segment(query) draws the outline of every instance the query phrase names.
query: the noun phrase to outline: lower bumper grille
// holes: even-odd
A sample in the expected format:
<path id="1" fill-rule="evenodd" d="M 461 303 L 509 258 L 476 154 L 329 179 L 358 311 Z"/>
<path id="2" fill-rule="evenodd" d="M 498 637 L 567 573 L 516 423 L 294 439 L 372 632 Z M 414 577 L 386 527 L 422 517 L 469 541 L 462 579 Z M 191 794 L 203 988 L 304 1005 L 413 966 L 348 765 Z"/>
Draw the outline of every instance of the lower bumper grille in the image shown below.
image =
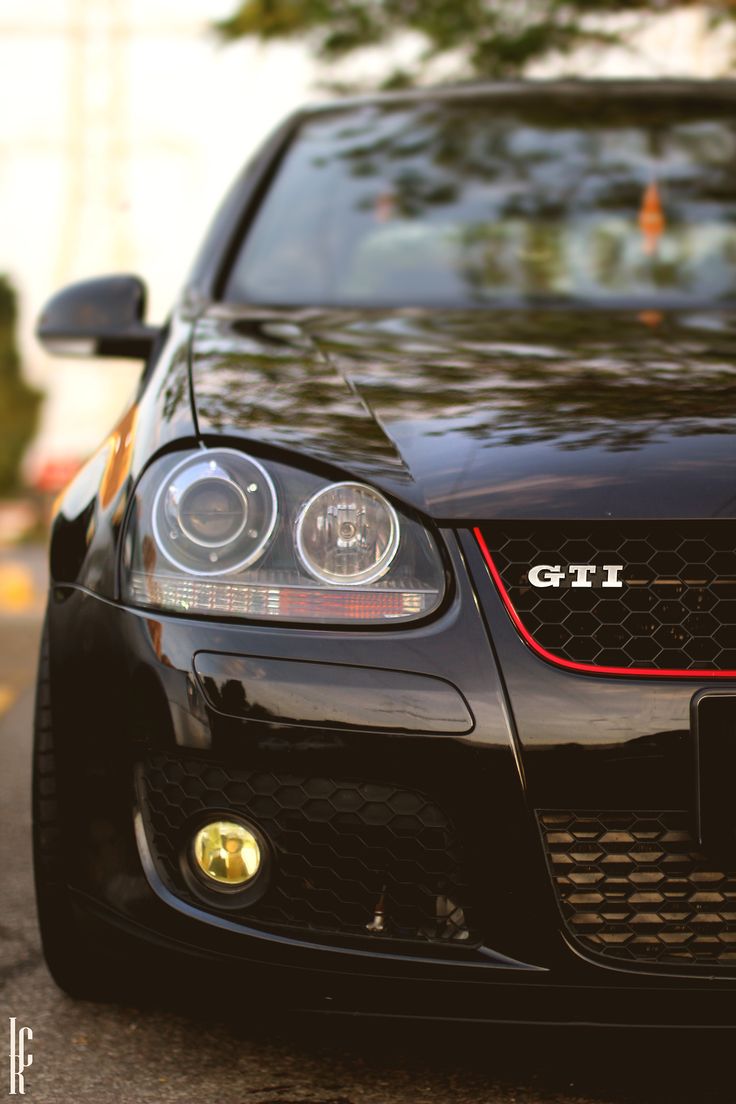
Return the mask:
<path id="1" fill-rule="evenodd" d="M 440 943 L 455 942 L 467 947 L 479 944 L 473 929 L 473 910 L 469 904 L 463 847 L 451 819 L 425 794 L 389 784 L 245 770 L 201 760 L 181 760 L 158 755 L 138 769 L 138 793 L 151 852 L 160 877 L 174 894 L 202 908 L 181 875 L 181 862 L 195 826 L 210 811 L 220 816 L 226 811 L 241 815 L 256 824 L 268 838 L 274 853 L 274 870 L 264 897 L 236 914 L 228 908 L 227 916 L 264 927 L 297 929 L 304 933 L 335 932 L 351 936 Z"/>
<path id="2" fill-rule="evenodd" d="M 713 862 L 700 853 L 688 826 L 689 816 L 686 812 L 586 812 L 552 811 L 538 813 L 550 873 L 568 931 L 585 952 L 608 959 L 682 966 L 733 967 L 736 963 L 736 868 Z"/>

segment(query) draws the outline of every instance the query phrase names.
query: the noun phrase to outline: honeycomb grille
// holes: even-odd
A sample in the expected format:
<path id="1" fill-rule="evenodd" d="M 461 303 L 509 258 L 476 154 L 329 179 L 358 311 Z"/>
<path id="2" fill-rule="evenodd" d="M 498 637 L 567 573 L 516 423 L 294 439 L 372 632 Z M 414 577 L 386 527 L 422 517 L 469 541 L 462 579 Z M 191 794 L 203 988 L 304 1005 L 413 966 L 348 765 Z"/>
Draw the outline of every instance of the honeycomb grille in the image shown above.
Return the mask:
<path id="1" fill-rule="evenodd" d="M 569 934 L 590 954 L 620 961 L 712 967 L 736 965 L 736 862 L 731 872 L 700 854 L 689 829 L 687 812 L 615 813 L 542 812 L 538 814 L 550 872 Z"/>
<path id="2" fill-rule="evenodd" d="M 160 876 L 175 894 L 201 907 L 201 901 L 190 893 L 180 872 L 180 858 L 185 852 L 195 826 L 208 811 L 239 813 L 256 824 L 266 835 L 274 852 L 274 870 L 263 898 L 236 914 L 245 922 L 266 926 L 415 941 L 457 942 L 469 947 L 479 943 L 472 931 L 462 847 L 454 826 L 437 804 L 421 793 L 380 782 L 369 782 L 244 770 L 200 760 L 181 760 L 161 756 L 152 759 L 138 770 L 138 789 L 151 851 Z"/>
<path id="3" fill-rule="evenodd" d="M 620 669 L 707 670 L 736 670 L 736 522 L 700 523 L 582 523 L 487 526 L 481 530 L 512 606 L 535 643 L 560 661 Z M 571 587 L 569 575 L 559 587 L 539 588 L 529 585 L 528 569 L 541 564 L 564 568 L 570 565 L 622 565 L 622 588 L 602 588 L 603 572 L 596 572 L 589 587 Z"/>

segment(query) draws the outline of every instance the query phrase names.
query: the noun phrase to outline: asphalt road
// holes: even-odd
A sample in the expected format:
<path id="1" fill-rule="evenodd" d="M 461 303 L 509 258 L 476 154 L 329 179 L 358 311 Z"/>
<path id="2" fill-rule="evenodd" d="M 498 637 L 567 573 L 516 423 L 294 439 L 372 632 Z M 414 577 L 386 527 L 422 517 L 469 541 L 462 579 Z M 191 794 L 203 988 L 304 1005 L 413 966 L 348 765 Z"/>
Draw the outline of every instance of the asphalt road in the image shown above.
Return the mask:
<path id="1" fill-rule="evenodd" d="M 42 1104 L 168 1104 L 497 1104 L 725 1104 L 736 1101 L 732 1034 L 564 1030 L 506 1030 L 333 1020 L 319 1017 L 262 1021 L 245 996 L 237 1023 L 171 1007 L 119 1007 L 71 1001 L 57 990 L 44 968 L 36 930 L 30 863 L 29 763 L 32 693 L 39 618 L 28 611 L 23 617 L 0 618 L 0 1055 L 8 1055 L 8 1016 L 34 1029 L 33 1064 L 26 1076 L 26 1099 Z M 8 1058 L 0 1058 L 0 1096 L 7 1092 Z"/>

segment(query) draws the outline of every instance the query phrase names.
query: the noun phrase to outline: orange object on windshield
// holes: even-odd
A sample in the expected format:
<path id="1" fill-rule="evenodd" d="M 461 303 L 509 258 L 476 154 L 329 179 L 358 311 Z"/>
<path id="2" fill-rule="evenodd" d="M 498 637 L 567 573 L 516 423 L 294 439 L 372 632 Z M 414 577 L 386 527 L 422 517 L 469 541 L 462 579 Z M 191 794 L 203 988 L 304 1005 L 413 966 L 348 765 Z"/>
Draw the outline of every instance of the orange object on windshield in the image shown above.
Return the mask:
<path id="1" fill-rule="evenodd" d="M 655 253 L 660 239 L 665 228 L 665 219 L 659 189 L 656 181 L 652 181 L 645 189 L 639 214 L 638 223 L 644 238 L 644 250 L 646 254 L 651 255 Z"/>
<path id="2" fill-rule="evenodd" d="M 388 222 L 395 216 L 397 206 L 396 195 L 390 191 L 384 191 L 376 197 L 374 208 L 374 216 L 377 222 L 382 223 Z"/>

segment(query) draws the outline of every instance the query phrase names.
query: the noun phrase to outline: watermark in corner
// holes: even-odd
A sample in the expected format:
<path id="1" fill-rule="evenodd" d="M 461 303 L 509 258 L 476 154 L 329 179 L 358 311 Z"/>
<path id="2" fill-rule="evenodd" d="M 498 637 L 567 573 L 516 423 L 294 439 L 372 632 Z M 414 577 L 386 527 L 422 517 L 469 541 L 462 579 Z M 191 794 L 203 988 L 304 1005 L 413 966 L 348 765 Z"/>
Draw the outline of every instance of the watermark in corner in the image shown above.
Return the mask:
<path id="1" fill-rule="evenodd" d="M 26 1095 L 26 1083 L 25 1072 L 33 1064 L 33 1056 L 30 1049 L 30 1045 L 33 1039 L 33 1032 L 30 1027 L 18 1025 L 17 1017 L 9 1017 L 9 1086 L 8 1095 Z"/>

